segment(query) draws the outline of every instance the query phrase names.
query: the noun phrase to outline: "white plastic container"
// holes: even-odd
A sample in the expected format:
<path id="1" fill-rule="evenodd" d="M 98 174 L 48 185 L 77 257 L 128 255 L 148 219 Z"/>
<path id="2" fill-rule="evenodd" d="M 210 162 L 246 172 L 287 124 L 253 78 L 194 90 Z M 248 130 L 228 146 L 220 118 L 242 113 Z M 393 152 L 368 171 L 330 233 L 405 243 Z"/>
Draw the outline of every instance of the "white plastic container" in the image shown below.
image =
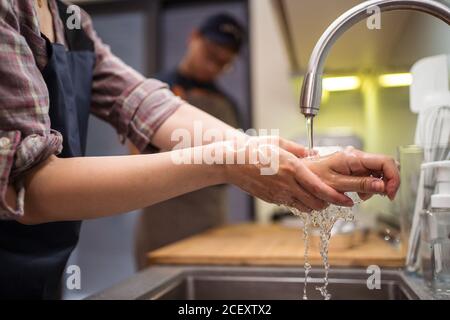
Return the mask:
<path id="1" fill-rule="evenodd" d="M 434 194 L 431 197 L 430 210 L 423 213 L 422 217 L 421 250 L 422 270 L 424 278 L 434 290 L 440 293 L 450 294 L 450 161 L 436 163 L 435 167 L 436 173 L 436 185 Z"/>

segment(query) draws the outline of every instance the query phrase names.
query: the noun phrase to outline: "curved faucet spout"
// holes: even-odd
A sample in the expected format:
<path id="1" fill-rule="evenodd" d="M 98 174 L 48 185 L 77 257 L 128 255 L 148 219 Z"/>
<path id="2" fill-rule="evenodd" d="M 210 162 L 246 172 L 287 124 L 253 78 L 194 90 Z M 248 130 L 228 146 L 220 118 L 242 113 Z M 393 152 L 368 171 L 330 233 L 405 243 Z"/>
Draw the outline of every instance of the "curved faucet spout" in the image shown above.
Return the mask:
<path id="1" fill-rule="evenodd" d="M 338 38 L 355 24 L 370 17 L 373 13 L 373 8 L 379 8 L 380 11 L 409 10 L 424 12 L 436 17 L 450 25 L 450 8 L 442 3 L 431 0 L 371 0 L 362 3 L 354 7 L 345 13 L 332 23 L 319 40 L 313 51 L 304 80 L 302 90 L 300 102 L 301 113 L 308 117 L 313 117 L 318 114 L 322 96 L 322 75 L 326 58 L 331 48 Z"/>

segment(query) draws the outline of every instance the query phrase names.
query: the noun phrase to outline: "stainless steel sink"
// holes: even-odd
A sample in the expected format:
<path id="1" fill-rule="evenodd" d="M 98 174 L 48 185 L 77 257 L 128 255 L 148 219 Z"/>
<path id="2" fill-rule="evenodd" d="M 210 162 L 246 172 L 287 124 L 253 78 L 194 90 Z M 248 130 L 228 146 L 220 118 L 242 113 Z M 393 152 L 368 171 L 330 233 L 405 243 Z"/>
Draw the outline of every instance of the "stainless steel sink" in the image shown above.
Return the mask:
<path id="1" fill-rule="evenodd" d="M 89 298 L 92 299 L 162 300 L 300 300 L 303 294 L 304 274 L 302 268 L 280 268 L 230 267 L 153 267 L 110 289 Z M 364 269 L 333 269 L 330 273 L 330 279 L 329 290 L 334 300 L 398 300 L 427 299 L 428 297 L 421 291 L 422 285 L 409 279 L 401 271 L 391 270 L 381 270 L 381 290 L 369 290 L 367 286 L 368 275 Z M 315 286 L 322 284 L 323 270 L 311 270 L 312 279 L 308 286 L 308 298 L 313 299 L 322 299 Z"/>
<path id="2" fill-rule="evenodd" d="M 207 271 L 198 271 L 194 270 L 160 290 L 150 293 L 145 297 L 150 299 L 191 300 L 227 300 L 231 299 L 242 300 L 268 300 L 272 299 L 297 300 L 301 298 L 303 294 L 304 281 L 300 272 L 296 271 L 292 272 L 256 272 L 234 271 L 221 272 Z M 352 273 L 332 272 L 329 285 L 329 289 L 334 299 L 395 300 L 403 300 L 417 298 L 397 274 L 386 274 L 381 286 L 381 290 L 369 290 L 367 286 L 367 275 L 356 271 Z M 312 299 L 323 299 L 315 287 L 322 284 L 323 280 L 315 277 L 321 277 L 322 273 L 315 271 L 312 275 L 313 279 L 308 287 L 308 297 Z"/>

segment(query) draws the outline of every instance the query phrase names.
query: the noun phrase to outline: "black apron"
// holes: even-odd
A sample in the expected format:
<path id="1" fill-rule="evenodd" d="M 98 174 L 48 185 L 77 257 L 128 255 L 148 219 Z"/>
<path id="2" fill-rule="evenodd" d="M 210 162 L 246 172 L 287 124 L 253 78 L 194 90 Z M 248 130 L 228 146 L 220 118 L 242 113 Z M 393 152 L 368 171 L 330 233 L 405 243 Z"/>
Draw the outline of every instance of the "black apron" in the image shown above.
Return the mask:
<path id="1" fill-rule="evenodd" d="M 82 222 L 69 222 L 51 223 L 34 226 L 26 226 L 13 221 L 0 221 L 0 299 L 59 299 L 61 284 L 61 278 L 70 255 L 77 243 Z M 61 44 L 51 44 L 47 39 L 48 63 L 42 72 L 49 91 L 51 128 L 60 132 L 64 139 L 62 152 L 58 157 L 62 158 L 81 157 L 85 155 L 88 124 L 90 110 L 93 70 L 95 62 L 94 45 L 82 29 L 65 29 L 68 50 Z M 67 16 L 65 5 L 57 1 L 61 17 L 65 27 Z"/>

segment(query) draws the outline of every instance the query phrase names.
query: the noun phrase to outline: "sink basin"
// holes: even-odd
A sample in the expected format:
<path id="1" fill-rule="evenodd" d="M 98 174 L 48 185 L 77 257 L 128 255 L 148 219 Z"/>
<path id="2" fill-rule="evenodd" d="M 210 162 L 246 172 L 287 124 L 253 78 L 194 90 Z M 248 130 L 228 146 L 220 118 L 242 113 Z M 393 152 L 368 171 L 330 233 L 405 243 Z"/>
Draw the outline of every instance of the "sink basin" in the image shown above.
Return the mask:
<path id="1" fill-rule="evenodd" d="M 303 296 L 304 271 L 300 268 L 228 267 L 168 267 L 151 268 L 110 289 L 89 298 L 92 299 L 177 300 L 298 300 Z M 415 291 L 402 272 L 394 270 L 381 270 L 381 290 L 369 290 L 367 286 L 367 280 L 369 276 L 364 269 L 334 269 L 330 271 L 329 290 L 333 300 L 409 300 L 422 298 Z M 308 283 L 308 298 L 313 299 L 323 299 L 315 287 L 322 284 L 323 271 L 319 269 L 313 269 L 310 274 L 312 278 Z"/>
<path id="2" fill-rule="evenodd" d="M 185 273 L 182 277 L 175 280 L 165 288 L 149 293 L 145 298 L 150 299 L 173 300 L 257 300 L 299 300 L 303 295 L 304 281 L 303 272 L 291 270 L 272 271 L 268 270 L 256 272 L 252 272 L 241 270 L 216 271 L 212 270 L 194 270 Z M 366 283 L 368 276 L 365 272 L 355 270 L 351 272 L 342 270 L 331 271 L 328 287 L 333 299 L 338 300 L 360 299 L 365 300 L 408 300 L 417 298 L 396 272 L 385 274 L 381 286 L 381 290 L 369 290 Z M 308 299 L 323 299 L 315 287 L 323 284 L 323 273 L 318 270 L 312 270 L 311 275 L 312 279 L 308 282 Z"/>

